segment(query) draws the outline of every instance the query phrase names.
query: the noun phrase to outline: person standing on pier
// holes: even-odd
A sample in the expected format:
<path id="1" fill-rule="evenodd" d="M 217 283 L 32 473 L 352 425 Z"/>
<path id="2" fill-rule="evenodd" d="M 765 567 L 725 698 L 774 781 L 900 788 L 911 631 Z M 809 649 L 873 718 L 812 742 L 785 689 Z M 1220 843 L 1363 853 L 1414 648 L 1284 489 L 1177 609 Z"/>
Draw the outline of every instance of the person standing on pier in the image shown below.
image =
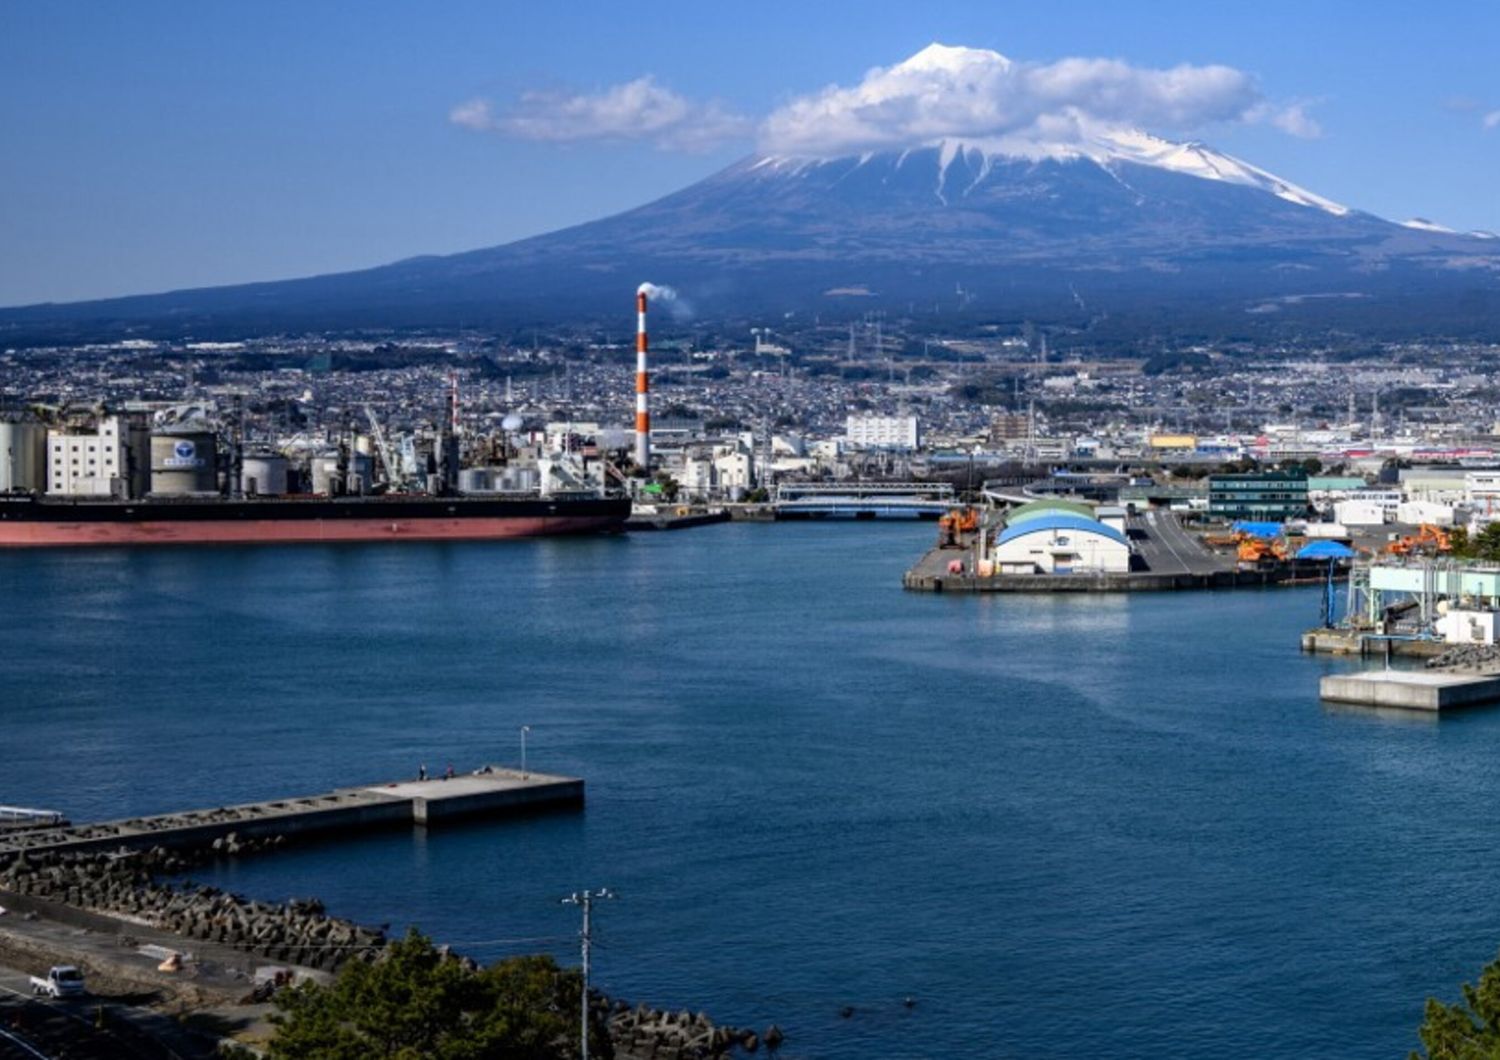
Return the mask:
<path id="1" fill-rule="evenodd" d="M 419 765 L 418 778 L 419 781 L 425 781 L 427 778 L 427 772 L 425 764 L 424 762 Z"/>

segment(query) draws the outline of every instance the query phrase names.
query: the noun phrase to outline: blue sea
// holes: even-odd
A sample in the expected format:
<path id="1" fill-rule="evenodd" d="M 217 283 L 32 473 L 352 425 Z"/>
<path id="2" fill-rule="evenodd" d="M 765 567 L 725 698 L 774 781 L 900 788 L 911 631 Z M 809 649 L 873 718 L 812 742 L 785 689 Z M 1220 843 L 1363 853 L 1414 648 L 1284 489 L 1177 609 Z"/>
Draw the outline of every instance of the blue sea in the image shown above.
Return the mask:
<path id="1" fill-rule="evenodd" d="M 542 948 L 576 961 L 577 912 L 558 898 L 581 887 L 612 886 L 620 896 L 597 913 L 596 983 L 624 999 L 709 1012 L 722 1023 L 786 1029 L 785 1057 L 1398 1057 L 1414 1046 L 1426 995 L 1453 996 L 1500 947 L 1499 709 L 1436 719 L 1328 709 L 1317 698 L 1317 676 L 1339 663 L 1299 655 L 1297 633 L 1318 620 L 1318 589 L 1118 596 L 976 597 L 903 593 L 899 575 L 934 538 L 931 524 L 741 524 L 617 538 L 520 542 L 12 553 L 0 556 L 0 802 L 62 809 L 79 821 L 296 794 L 519 757 L 519 726 L 530 725 L 530 766 L 587 778 L 587 810 L 518 821 L 372 836 L 240 860 L 212 877 L 257 898 L 321 895 L 332 912 L 399 930 L 411 924 L 484 960 Z"/>

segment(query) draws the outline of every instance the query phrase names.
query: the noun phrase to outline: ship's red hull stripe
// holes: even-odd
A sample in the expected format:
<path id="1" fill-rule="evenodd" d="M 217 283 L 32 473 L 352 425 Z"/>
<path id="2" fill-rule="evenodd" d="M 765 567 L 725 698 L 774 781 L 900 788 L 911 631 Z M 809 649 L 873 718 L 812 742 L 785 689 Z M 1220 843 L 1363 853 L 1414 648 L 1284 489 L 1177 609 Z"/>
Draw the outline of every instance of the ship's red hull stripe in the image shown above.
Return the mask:
<path id="1" fill-rule="evenodd" d="M 21 547 L 164 544 L 275 543 L 402 540 L 486 540 L 583 533 L 619 528 L 621 519 L 608 516 L 559 516 L 555 517 L 437 518 L 358 518 L 287 520 L 92 522 L 33 521 L 0 522 L 0 548 Z"/>

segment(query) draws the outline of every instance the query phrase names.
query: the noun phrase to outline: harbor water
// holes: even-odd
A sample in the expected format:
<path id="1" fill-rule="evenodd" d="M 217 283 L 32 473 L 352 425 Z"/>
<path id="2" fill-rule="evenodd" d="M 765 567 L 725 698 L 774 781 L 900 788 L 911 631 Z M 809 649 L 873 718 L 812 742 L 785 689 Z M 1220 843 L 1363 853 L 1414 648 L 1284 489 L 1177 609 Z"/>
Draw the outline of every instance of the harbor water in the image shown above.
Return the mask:
<path id="1" fill-rule="evenodd" d="M 275 797 L 519 758 L 523 724 L 532 768 L 586 777 L 587 810 L 509 822 L 382 834 L 225 863 L 199 877 L 263 898 L 319 895 L 333 913 L 402 930 L 408 923 L 485 960 L 541 948 L 576 961 L 576 911 L 557 899 L 587 885 L 619 892 L 597 911 L 596 982 L 618 996 L 789 1034 L 783 1057 L 1394 1057 L 1414 1047 L 1426 995 L 1453 996 L 1500 947 L 1497 709 L 1431 719 L 1323 707 L 1316 679 L 1338 663 L 1298 654 L 1298 632 L 1318 619 L 1318 589 L 1085 596 L 958 596 L 902 592 L 900 574 L 932 539 L 931 524 L 720 525 L 681 533 L 527 542 L 83 551 L 1 555 L 0 803 L 46 806 L 85 820 Z"/>

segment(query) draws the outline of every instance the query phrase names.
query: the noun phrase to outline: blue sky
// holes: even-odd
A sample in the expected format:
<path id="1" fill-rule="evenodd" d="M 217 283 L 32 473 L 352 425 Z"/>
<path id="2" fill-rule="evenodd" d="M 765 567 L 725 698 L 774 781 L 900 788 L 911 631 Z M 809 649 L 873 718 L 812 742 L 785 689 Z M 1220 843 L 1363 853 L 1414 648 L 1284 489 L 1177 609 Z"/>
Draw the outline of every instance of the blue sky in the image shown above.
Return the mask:
<path id="1" fill-rule="evenodd" d="M 1224 66 L 1255 105 L 1226 119 L 1222 100 L 1204 102 L 1187 128 L 1156 130 L 1199 138 L 1330 198 L 1398 220 L 1419 215 L 1462 229 L 1500 229 L 1500 67 L 1492 57 L 1500 32 L 1500 5 L 1484 2 L 1423 5 L 1264 0 L 1249 6 L 1188 3 L 781 3 L 442 3 L 181 3 L 6 0 L 0 21 L 0 304 L 73 299 L 327 272 L 499 243 L 619 211 L 688 184 L 754 149 L 761 121 L 832 85 L 855 87 L 871 68 L 893 66 L 933 41 L 993 50 L 1046 72 L 1067 58 L 1117 59 L 1125 73 Z M 557 109 L 649 75 L 665 106 L 686 106 L 680 130 L 713 128 L 716 135 L 643 138 L 544 131 Z M 478 102 L 484 120 L 451 121 L 455 108 Z M 1294 109 L 1305 121 L 1276 120 Z"/>

